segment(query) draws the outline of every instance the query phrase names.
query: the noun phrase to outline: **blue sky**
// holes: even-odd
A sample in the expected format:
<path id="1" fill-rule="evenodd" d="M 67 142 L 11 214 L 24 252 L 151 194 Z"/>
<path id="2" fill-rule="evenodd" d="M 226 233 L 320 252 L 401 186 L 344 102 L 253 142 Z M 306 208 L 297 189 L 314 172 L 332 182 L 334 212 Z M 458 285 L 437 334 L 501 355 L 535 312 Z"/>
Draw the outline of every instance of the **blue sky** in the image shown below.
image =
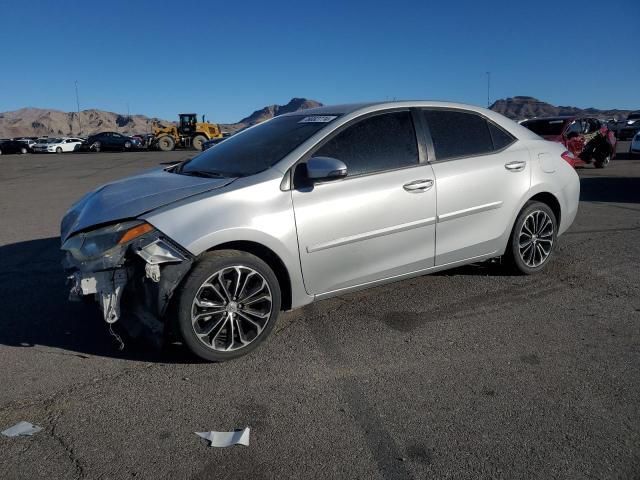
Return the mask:
<path id="1" fill-rule="evenodd" d="M 602 108 L 640 108 L 640 66 L 638 33 L 640 29 L 640 1 L 481 1 L 338 1 L 328 0 L 207 2 L 187 1 L 23 1 L 1 0 L 0 7 L 5 20 L 0 31 L 0 51 L 3 59 L 0 74 L 0 112 L 28 106 L 75 111 L 74 81 L 78 80 L 81 109 L 96 108 L 125 113 L 138 113 L 172 119 L 180 112 L 194 111 L 220 122 L 236 121 L 267 104 L 284 103 L 294 96 L 316 99 L 326 104 L 387 99 L 439 99 L 486 105 L 486 72 L 491 70 L 491 99 L 527 94 L 555 104 Z"/>

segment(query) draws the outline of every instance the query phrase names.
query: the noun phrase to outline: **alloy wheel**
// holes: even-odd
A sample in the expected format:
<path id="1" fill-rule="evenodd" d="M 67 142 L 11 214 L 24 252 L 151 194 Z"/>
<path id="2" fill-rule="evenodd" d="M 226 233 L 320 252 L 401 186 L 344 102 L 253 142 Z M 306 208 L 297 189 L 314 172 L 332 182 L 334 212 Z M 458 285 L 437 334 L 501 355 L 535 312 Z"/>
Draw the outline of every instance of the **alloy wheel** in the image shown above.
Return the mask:
<path id="1" fill-rule="evenodd" d="M 553 245 L 554 225 L 552 220 L 548 214 L 541 210 L 535 210 L 526 217 L 520 230 L 518 244 L 520 257 L 525 264 L 530 267 L 537 267 L 543 264 L 549 256 L 552 250 Z"/>
<path id="2" fill-rule="evenodd" d="M 244 348 L 258 338 L 270 320 L 273 308 L 272 294 L 268 282 L 258 271 L 245 266 L 237 265 L 224 268 L 211 275 L 200 287 L 193 301 L 191 311 L 191 322 L 193 330 L 199 340 L 208 348 L 216 351 L 229 352 Z"/>

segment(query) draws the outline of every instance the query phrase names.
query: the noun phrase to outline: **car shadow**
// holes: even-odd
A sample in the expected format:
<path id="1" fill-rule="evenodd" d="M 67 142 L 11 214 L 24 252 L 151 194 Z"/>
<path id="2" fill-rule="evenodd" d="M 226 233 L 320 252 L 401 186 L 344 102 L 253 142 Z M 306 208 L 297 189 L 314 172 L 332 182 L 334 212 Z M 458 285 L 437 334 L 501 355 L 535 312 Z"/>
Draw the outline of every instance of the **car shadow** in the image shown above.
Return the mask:
<path id="1" fill-rule="evenodd" d="M 640 177 L 593 177 L 589 176 L 580 178 L 580 184 L 581 188 L 580 195 L 580 201 L 608 202 L 615 203 L 640 203 Z"/>
<path id="2" fill-rule="evenodd" d="M 434 276 L 482 276 L 505 277 L 520 276 L 505 265 L 498 259 L 492 259 L 486 261 L 465 265 L 458 267 L 433 273 Z"/>
<path id="3" fill-rule="evenodd" d="M 140 340 L 132 340 L 124 336 L 125 347 L 122 351 L 118 349 L 119 344 L 109 333 L 107 324 L 103 320 L 95 303 L 71 302 L 67 299 L 69 291 L 61 265 L 60 239 L 56 237 L 27 241 L 0 246 L 0 297 L 2 301 L 0 317 L 0 344 L 26 348 L 38 346 L 52 347 L 74 352 L 81 357 L 85 355 L 113 357 L 149 362 L 176 363 L 201 363 L 182 345 L 171 345 L 159 350 Z M 124 335 L 123 329 L 118 329 L 115 323 L 118 334 Z"/>

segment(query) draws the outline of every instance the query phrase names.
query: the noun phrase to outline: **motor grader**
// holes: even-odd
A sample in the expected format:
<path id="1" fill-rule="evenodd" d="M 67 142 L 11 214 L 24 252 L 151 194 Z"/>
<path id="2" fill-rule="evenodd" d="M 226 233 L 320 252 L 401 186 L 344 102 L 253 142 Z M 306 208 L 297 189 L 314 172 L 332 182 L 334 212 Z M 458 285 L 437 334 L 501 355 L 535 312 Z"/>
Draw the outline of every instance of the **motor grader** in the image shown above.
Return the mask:
<path id="1" fill-rule="evenodd" d="M 152 127 L 153 138 L 151 143 L 151 147 L 164 151 L 173 151 L 176 147 L 187 148 L 194 148 L 197 150 L 202 150 L 204 141 L 224 137 L 218 124 L 206 122 L 203 114 L 201 123 L 197 121 L 197 114 L 193 113 L 184 113 L 179 115 L 179 122 L 177 126 L 173 125 L 165 126 L 156 121 L 153 122 Z"/>

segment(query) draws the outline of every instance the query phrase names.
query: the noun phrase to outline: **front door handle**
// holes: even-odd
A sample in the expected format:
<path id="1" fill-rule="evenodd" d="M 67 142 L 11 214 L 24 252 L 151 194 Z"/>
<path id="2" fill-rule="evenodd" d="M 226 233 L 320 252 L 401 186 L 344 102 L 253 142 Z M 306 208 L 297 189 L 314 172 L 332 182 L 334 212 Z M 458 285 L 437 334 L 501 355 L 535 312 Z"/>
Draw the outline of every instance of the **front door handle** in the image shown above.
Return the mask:
<path id="1" fill-rule="evenodd" d="M 422 179 L 420 180 L 416 180 L 403 185 L 403 188 L 407 191 L 413 193 L 417 193 L 424 192 L 428 190 L 433 187 L 434 183 L 433 179 Z"/>
<path id="2" fill-rule="evenodd" d="M 508 170 L 512 172 L 518 172 L 524 170 L 526 166 L 526 162 L 522 161 L 513 161 L 505 164 L 505 168 Z"/>

